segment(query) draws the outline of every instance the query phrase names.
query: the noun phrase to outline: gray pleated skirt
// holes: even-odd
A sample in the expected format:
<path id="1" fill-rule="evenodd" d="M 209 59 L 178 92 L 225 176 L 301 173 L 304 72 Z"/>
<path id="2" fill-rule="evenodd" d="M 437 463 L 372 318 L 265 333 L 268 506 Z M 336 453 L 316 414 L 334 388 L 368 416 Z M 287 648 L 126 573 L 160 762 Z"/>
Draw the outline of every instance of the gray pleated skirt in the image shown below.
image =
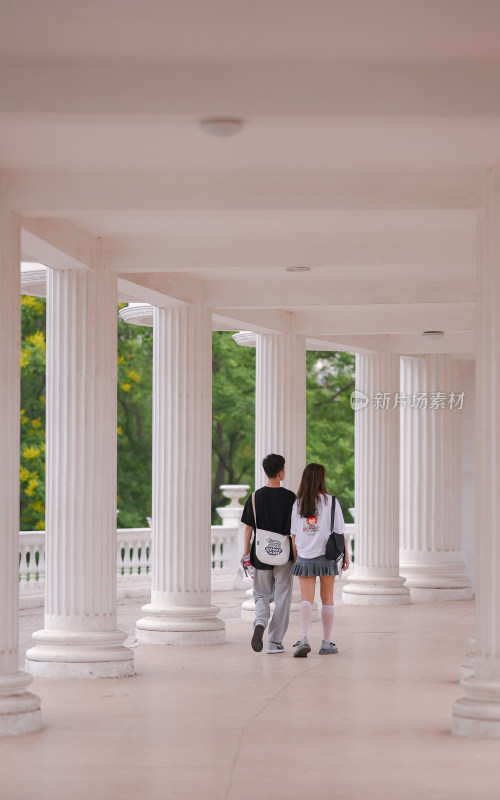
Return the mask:
<path id="1" fill-rule="evenodd" d="M 336 561 L 328 559 L 323 555 L 317 557 L 308 559 L 297 556 L 297 559 L 291 570 L 292 575 L 307 577 L 322 576 L 329 576 L 338 575 L 338 565 Z"/>

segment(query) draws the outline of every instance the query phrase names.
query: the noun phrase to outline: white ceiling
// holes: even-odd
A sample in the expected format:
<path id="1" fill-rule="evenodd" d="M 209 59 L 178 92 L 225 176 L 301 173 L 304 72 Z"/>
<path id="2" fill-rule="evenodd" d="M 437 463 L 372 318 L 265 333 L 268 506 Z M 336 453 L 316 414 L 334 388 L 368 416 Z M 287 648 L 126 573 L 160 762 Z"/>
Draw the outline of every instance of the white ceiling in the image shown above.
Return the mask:
<path id="1" fill-rule="evenodd" d="M 268 60 L 302 61 L 342 59 L 365 60 L 479 60 L 500 58 L 500 4 L 492 0 L 334 0 L 181 0 L 0 0 L 0 53 L 4 59 L 85 60 L 170 61 L 177 60 L 217 61 Z"/>
<path id="2" fill-rule="evenodd" d="M 102 237 L 107 266 L 126 277 L 129 292 L 137 280 L 139 301 L 184 291 L 189 280 L 202 280 L 220 318 L 260 330 L 286 323 L 289 312 L 310 336 L 323 335 L 329 342 L 422 352 L 420 328 L 433 326 L 448 332 L 438 349 L 457 353 L 472 352 L 477 211 L 481 204 L 481 176 L 486 168 L 500 164 L 500 2 L 489 0 L 253 0 L 0 0 L 0 166 L 12 205 L 32 222 L 24 241 L 26 257 L 59 263 L 86 262 L 96 236 Z M 209 115 L 241 115 L 246 125 L 236 137 L 220 139 L 205 135 L 198 120 Z M 312 271 L 299 276 L 286 272 L 286 266 L 309 265 Z M 45 234 L 48 246 L 36 245 Z"/>

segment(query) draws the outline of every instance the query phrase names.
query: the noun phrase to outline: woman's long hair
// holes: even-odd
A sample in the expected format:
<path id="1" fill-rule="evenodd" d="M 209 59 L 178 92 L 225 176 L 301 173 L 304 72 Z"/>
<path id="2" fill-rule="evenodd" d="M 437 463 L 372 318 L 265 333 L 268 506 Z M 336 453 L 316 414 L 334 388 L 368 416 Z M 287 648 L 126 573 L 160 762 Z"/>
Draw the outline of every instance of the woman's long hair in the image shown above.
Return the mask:
<path id="1" fill-rule="evenodd" d="M 300 516 L 305 518 L 315 516 L 317 508 L 318 500 L 323 495 L 326 501 L 327 490 L 325 481 L 326 475 L 324 466 L 317 463 L 311 463 L 304 468 L 299 488 L 297 493 L 298 509 Z"/>

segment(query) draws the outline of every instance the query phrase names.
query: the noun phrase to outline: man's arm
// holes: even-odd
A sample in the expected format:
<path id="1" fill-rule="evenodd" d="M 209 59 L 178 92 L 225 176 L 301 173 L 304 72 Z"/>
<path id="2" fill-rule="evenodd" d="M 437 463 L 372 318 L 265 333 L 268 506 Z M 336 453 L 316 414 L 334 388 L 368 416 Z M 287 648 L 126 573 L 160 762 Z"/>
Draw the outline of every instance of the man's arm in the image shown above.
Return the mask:
<path id="1" fill-rule="evenodd" d="M 249 556 L 250 552 L 250 545 L 252 533 L 253 531 L 253 527 L 247 524 L 244 531 L 244 547 L 242 557 L 242 561 L 245 556 Z"/>
<path id="2" fill-rule="evenodd" d="M 295 541 L 295 534 L 293 534 L 291 535 L 292 543 L 292 547 L 294 559 L 293 560 L 295 564 L 297 557 L 297 553 Z"/>

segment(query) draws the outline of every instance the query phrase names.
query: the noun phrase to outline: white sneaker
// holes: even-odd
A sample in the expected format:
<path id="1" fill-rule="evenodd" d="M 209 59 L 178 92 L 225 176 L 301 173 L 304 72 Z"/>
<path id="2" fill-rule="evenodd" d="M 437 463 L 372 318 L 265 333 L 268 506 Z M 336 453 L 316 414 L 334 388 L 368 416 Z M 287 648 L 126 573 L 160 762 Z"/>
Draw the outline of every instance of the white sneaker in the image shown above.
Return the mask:
<path id="1" fill-rule="evenodd" d="M 303 658 L 307 657 L 308 654 L 311 650 L 308 640 L 307 635 L 297 643 L 297 647 L 294 653 L 294 657 Z"/>
<path id="2" fill-rule="evenodd" d="M 285 649 L 282 643 L 272 642 L 274 641 L 268 641 L 267 648 L 267 654 L 272 654 L 281 653 L 285 652 Z"/>

